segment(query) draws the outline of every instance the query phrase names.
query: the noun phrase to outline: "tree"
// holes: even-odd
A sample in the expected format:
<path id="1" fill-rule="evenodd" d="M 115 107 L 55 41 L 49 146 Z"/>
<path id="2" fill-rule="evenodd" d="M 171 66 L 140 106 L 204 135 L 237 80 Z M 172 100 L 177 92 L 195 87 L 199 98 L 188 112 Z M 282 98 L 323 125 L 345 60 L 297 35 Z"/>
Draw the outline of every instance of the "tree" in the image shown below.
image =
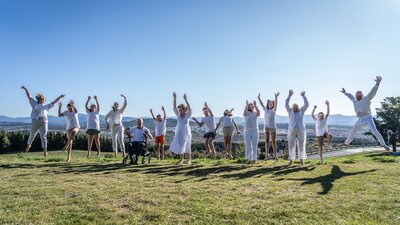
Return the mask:
<path id="1" fill-rule="evenodd" d="M 377 114 L 377 128 L 387 140 L 388 135 L 390 135 L 389 141 L 393 147 L 393 151 L 396 152 L 396 144 L 399 139 L 400 129 L 400 96 L 395 97 L 389 97 L 385 98 L 383 102 L 381 102 L 381 108 L 376 108 Z"/>

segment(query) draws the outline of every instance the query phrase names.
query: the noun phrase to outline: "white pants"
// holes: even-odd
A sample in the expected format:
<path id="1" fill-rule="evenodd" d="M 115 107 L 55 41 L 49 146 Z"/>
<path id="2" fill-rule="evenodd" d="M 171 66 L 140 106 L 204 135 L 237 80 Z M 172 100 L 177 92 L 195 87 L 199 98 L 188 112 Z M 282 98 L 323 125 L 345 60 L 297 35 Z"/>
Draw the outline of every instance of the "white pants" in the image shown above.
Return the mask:
<path id="1" fill-rule="evenodd" d="M 112 125 L 111 128 L 112 146 L 114 152 L 118 152 L 118 143 L 121 150 L 121 152 L 125 153 L 124 136 L 124 126 L 121 125 L 115 126 Z"/>
<path id="2" fill-rule="evenodd" d="M 289 130 L 288 132 L 288 136 L 289 156 L 289 160 L 294 160 L 296 157 L 296 143 L 297 141 L 298 151 L 298 158 L 301 159 L 305 159 L 307 158 L 306 149 L 306 130 L 301 130 L 294 128 L 296 129 Z"/>
<path id="3" fill-rule="evenodd" d="M 30 133 L 27 144 L 30 145 L 32 144 L 34 140 L 37 133 L 39 132 L 39 133 L 41 140 L 41 144 L 42 148 L 47 149 L 47 140 L 48 126 L 48 122 L 43 119 L 35 120 L 37 119 L 32 119 Z"/>
<path id="4" fill-rule="evenodd" d="M 252 160 L 256 161 L 258 156 L 258 148 L 259 136 L 258 132 L 246 132 L 244 133 L 245 147 L 246 145 L 245 158 L 247 160 Z"/>
<path id="5" fill-rule="evenodd" d="M 388 147 L 385 142 L 382 136 L 377 129 L 372 116 L 366 116 L 359 118 L 353 127 L 349 135 L 349 136 L 345 142 L 346 145 L 349 145 L 355 137 L 358 131 L 362 128 L 366 126 L 370 129 L 373 134 L 377 139 L 380 144 L 384 147 Z"/>

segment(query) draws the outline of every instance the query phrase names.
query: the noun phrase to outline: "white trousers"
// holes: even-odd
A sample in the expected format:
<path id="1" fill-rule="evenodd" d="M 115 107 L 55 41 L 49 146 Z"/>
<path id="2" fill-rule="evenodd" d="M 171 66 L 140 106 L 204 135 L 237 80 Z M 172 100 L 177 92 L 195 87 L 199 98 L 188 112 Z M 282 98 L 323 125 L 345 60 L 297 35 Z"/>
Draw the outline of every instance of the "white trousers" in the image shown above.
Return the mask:
<path id="1" fill-rule="evenodd" d="M 301 130 L 294 128 L 296 129 L 289 130 L 288 133 L 288 138 L 289 156 L 289 160 L 294 160 L 296 157 L 296 143 L 298 147 L 298 158 L 301 159 L 305 159 L 307 158 L 306 149 L 306 139 L 307 135 L 306 134 L 306 130 Z"/>
<path id="2" fill-rule="evenodd" d="M 47 140 L 48 126 L 48 122 L 43 119 L 38 120 L 34 119 L 32 119 L 30 133 L 27 144 L 30 145 L 32 144 L 34 140 L 37 133 L 39 132 L 39 133 L 41 140 L 41 144 L 42 148 L 47 149 Z"/>
<path id="3" fill-rule="evenodd" d="M 258 157 L 258 148 L 259 136 L 258 132 L 246 132 L 244 133 L 245 147 L 246 145 L 245 158 L 247 160 L 252 160 L 256 161 Z"/>
<path id="4" fill-rule="evenodd" d="M 125 153 L 124 136 L 124 126 L 121 125 L 117 126 L 113 126 L 112 124 L 111 128 L 112 146 L 114 152 L 118 152 L 118 143 L 121 150 L 121 152 Z"/>
<path id="5" fill-rule="evenodd" d="M 366 126 L 370 129 L 373 134 L 377 139 L 380 144 L 384 147 L 388 147 L 385 142 L 382 136 L 377 129 L 372 116 L 365 116 L 360 118 L 359 118 L 353 127 L 346 141 L 345 142 L 346 145 L 349 145 L 355 137 L 358 131 L 362 128 Z"/>

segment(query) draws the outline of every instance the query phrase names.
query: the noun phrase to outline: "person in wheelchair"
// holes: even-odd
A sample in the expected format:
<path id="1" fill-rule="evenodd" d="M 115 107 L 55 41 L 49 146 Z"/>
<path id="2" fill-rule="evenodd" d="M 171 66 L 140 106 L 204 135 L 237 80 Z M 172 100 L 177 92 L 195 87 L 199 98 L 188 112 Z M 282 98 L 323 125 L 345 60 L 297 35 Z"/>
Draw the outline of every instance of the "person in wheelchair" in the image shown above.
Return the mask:
<path id="1" fill-rule="evenodd" d="M 144 156 L 143 157 L 142 163 L 144 163 L 145 157 L 149 156 L 151 154 L 150 153 L 147 148 L 147 139 L 153 139 L 153 135 L 152 137 L 150 130 L 148 128 L 144 127 L 144 123 L 143 119 L 139 118 L 137 121 L 137 126 L 130 129 L 126 132 L 129 138 L 130 142 L 130 146 L 128 149 L 128 156 L 124 157 L 123 164 L 125 164 L 129 156 L 130 162 L 130 164 L 138 164 L 138 160 L 140 155 Z M 133 155 L 134 149 L 135 151 L 135 158 Z"/>

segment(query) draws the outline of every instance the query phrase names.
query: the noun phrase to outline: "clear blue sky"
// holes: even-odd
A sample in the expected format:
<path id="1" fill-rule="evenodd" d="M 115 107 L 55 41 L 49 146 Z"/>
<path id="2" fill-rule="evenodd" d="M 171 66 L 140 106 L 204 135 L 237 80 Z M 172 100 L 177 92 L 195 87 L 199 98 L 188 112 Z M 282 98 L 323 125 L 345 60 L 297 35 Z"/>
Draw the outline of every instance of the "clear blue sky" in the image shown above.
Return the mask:
<path id="1" fill-rule="evenodd" d="M 67 94 L 66 100 L 74 98 L 82 113 L 87 95 L 98 94 L 104 113 L 109 110 L 112 103 L 116 100 L 122 101 L 118 94 L 123 93 L 129 97 L 128 116 L 148 116 L 148 110 L 151 106 L 157 112 L 161 105 L 165 105 L 171 116 L 172 91 L 176 91 L 182 102 L 181 94 L 187 93 L 196 115 L 200 115 L 203 101 L 207 101 L 218 116 L 226 108 L 235 107 L 237 115 L 242 113 L 245 99 L 256 99 L 258 92 L 265 98 L 272 98 L 275 91 L 281 92 L 278 114 L 285 115 L 283 103 L 290 88 L 296 90 L 294 101 L 300 101 L 299 91 L 306 90 L 311 105 L 316 104 L 322 106 L 325 99 L 331 100 L 332 112 L 348 115 L 354 114 L 351 102 L 338 91 L 342 86 L 352 93 L 359 89 L 368 92 L 374 84 L 373 77 L 378 74 L 384 77 L 380 90 L 373 103 L 376 108 L 384 97 L 399 95 L 398 83 L 400 75 L 400 0 L 352 0 L 322 1 L 318 0 L 290 1 L 245 0 L 191 1 L 107 1 L 89 0 L 47 1 L 1 0 L 0 8 L 0 115 L 17 116 L 29 116 L 30 107 L 19 85 L 24 84 L 34 93 L 44 93 L 49 100 L 63 93 Z M 55 108 L 51 114 L 57 113 Z"/>

